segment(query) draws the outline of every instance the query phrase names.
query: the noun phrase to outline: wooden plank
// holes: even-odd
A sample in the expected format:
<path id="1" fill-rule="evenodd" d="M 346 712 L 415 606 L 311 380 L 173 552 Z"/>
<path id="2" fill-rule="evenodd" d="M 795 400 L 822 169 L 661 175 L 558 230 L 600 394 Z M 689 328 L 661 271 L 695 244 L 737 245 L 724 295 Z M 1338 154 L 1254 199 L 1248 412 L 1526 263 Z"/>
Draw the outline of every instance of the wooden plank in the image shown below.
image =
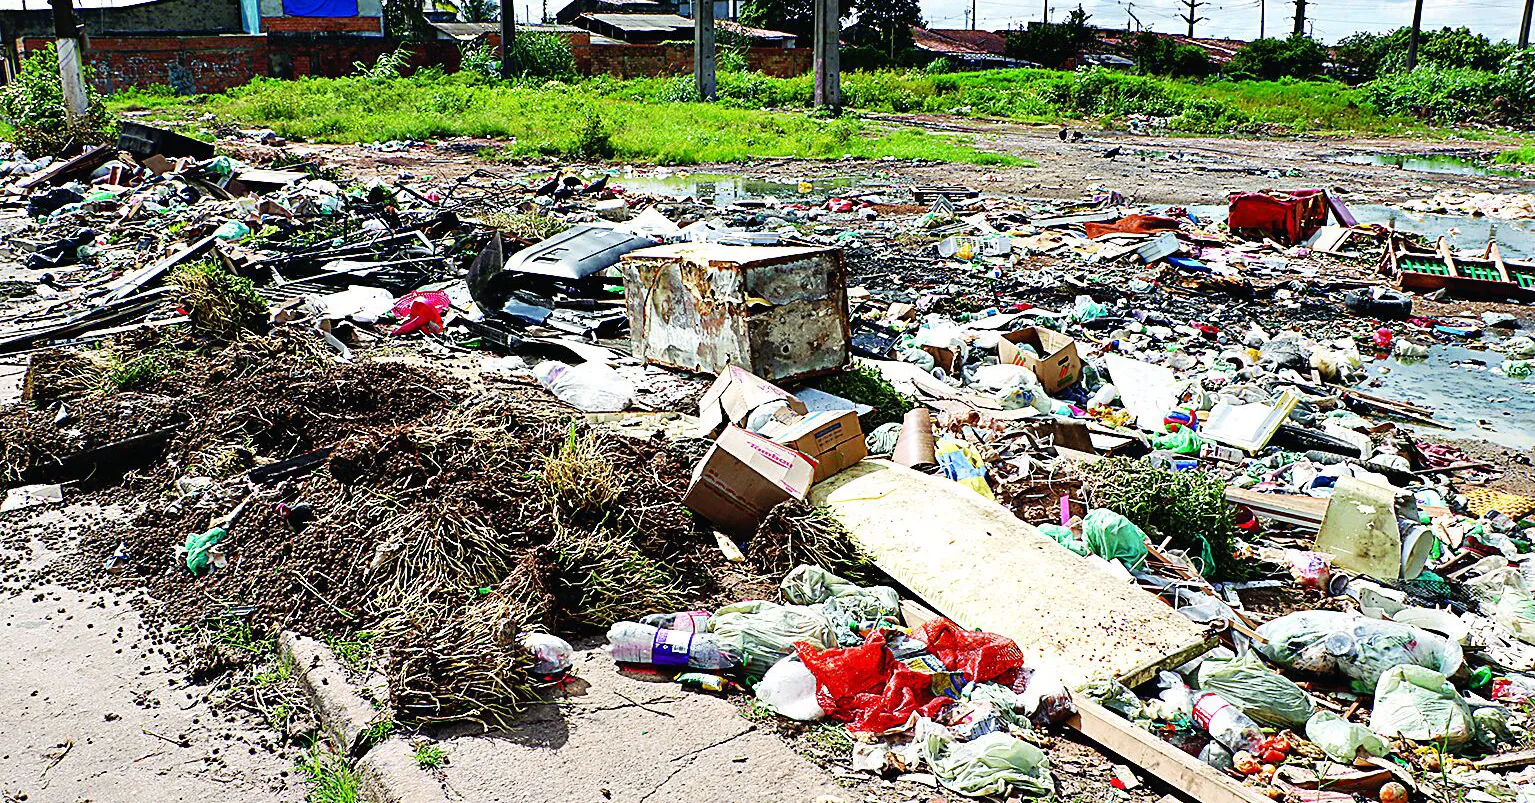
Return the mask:
<path id="1" fill-rule="evenodd" d="M 1156 677 L 1159 672 L 1181 666 L 1219 646 L 1219 639 L 1211 637 L 1199 643 L 1192 644 L 1185 648 L 1162 657 L 1153 659 L 1138 667 L 1119 676 L 1118 681 L 1129 688 L 1134 689 Z"/>
<path id="2" fill-rule="evenodd" d="M 1105 675 L 1116 677 L 1205 640 L 1205 629 L 1180 615 L 1162 601 L 1092 561 L 1072 553 L 1000 505 L 949 479 L 925 475 L 881 460 L 865 460 L 813 487 L 811 503 L 827 507 L 880 568 L 941 613 L 962 626 L 1005 635 L 1020 646 L 1027 666 L 1052 669 L 1069 685 Z"/>
<path id="3" fill-rule="evenodd" d="M 1065 723 L 1089 739 L 1159 779 L 1184 796 L 1199 803 L 1273 803 L 1270 799 L 1252 788 L 1243 785 L 1210 766 L 1088 699 L 1078 695 L 1073 697 L 1078 711 Z"/>
<path id="4" fill-rule="evenodd" d="M 1535 750 L 1527 750 L 1507 754 L 1492 756 L 1474 763 L 1476 769 L 1480 770 L 1503 771 L 1527 766 L 1535 764 Z"/>

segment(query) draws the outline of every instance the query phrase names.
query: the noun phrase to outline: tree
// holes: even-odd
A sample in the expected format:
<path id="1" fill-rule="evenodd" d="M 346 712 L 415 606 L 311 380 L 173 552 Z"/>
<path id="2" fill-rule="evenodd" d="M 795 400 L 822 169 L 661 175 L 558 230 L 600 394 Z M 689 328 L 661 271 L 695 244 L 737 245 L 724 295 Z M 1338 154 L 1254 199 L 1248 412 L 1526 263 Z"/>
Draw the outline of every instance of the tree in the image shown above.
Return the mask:
<path id="1" fill-rule="evenodd" d="M 1292 35 L 1285 39 L 1261 39 L 1250 43 L 1241 48 L 1227 65 L 1225 71 L 1232 78 L 1248 80 L 1275 80 L 1288 77 L 1304 79 L 1320 76 L 1327 61 L 1328 53 L 1319 42 L 1304 35 Z"/>
<path id="2" fill-rule="evenodd" d="M 743 0 L 738 15 L 740 22 L 749 26 L 791 33 L 807 40 L 814 35 L 814 4 L 806 0 Z M 846 18 L 852 11 L 852 0 L 839 0 L 840 18 Z"/>
<path id="3" fill-rule="evenodd" d="M 500 20 L 501 4 L 498 0 L 464 0 L 458 5 L 459 16 L 466 22 L 476 23 L 481 22 L 494 22 Z"/>
<path id="4" fill-rule="evenodd" d="M 1213 73 L 1213 66 L 1206 54 L 1200 47 L 1181 43 L 1170 37 L 1148 32 L 1138 33 L 1133 41 L 1132 56 L 1138 71 L 1144 74 L 1161 75 L 1176 77 L 1202 77 Z"/>
<path id="5" fill-rule="evenodd" d="M 423 9 L 425 0 L 383 0 L 383 11 L 385 34 L 390 37 L 410 41 L 418 41 L 428 38 L 428 26 Z"/>
<path id="6" fill-rule="evenodd" d="M 1080 4 L 1076 9 L 1069 13 L 1066 21 L 1062 23 L 1032 23 L 1025 29 L 1010 32 L 1007 38 L 1006 54 L 1013 58 L 1030 60 L 1047 67 L 1059 67 L 1069 59 L 1076 58 L 1084 48 L 1094 40 L 1094 34 L 1088 23 L 1090 17 Z"/>
<path id="7" fill-rule="evenodd" d="M 857 13 L 859 24 L 873 33 L 892 61 L 896 58 L 897 52 L 906 50 L 912 45 L 911 27 L 924 25 L 919 0 L 856 0 L 854 7 Z"/>
<path id="8" fill-rule="evenodd" d="M 1494 72 L 1515 49 L 1508 41 L 1494 42 L 1485 37 L 1463 27 L 1421 32 L 1419 48 L 1419 67 L 1464 68 Z M 1405 72 L 1410 28 L 1403 27 L 1386 34 L 1359 33 L 1341 40 L 1336 49 L 1335 61 L 1354 81 L 1369 81 L 1388 74 Z"/>

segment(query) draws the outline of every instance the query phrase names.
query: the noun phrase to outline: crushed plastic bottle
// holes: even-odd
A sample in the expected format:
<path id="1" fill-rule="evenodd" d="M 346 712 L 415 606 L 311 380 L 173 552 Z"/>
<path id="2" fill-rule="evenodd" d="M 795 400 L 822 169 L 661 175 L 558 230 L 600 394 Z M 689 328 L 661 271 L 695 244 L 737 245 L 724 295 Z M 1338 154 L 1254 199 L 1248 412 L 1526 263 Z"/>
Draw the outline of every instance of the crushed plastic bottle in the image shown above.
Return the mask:
<path id="1" fill-rule="evenodd" d="M 715 639 L 710 635 L 658 628 L 635 622 L 617 622 L 608 631 L 608 651 L 615 661 L 622 663 L 648 664 L 665 667 L 717 670 L 738 666 L 738 661 L 723 651 Z"/>
<path id="2" fill-rule="evenodd" d="M 1244 751 L 1252 753 L 1257 751 L 1264 738 L 1260 726 L 1234 705 L 1217 694 L 1205 691 L 1194 698 L 1193 718 L 1197 725 L 1209 732 L 1212 738 L 1235 753 Z"/>

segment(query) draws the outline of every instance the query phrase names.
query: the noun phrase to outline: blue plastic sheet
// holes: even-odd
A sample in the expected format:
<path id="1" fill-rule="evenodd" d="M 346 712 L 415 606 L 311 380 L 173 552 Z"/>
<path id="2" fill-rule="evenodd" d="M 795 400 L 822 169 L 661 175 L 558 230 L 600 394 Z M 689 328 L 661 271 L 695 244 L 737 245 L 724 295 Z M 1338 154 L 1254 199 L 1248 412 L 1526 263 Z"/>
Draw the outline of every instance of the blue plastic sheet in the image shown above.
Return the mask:
<path id="1" fill-rule="evenodd" d="M 283 0 L 284 15 L 299 17 L 355 17 L 359 15 L 358 0 Z"/>

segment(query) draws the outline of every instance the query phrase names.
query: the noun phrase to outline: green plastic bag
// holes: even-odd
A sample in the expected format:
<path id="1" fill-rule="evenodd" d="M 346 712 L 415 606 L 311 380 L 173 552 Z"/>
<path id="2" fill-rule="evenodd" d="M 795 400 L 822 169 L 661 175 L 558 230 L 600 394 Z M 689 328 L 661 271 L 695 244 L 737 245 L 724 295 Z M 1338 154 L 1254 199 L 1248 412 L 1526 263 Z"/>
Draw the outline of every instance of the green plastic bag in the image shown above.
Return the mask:
<path id="1" fill-rule="evenodd" d="M 214 556 L 209 552 L 226 537 L 227 531 L 222 528 L 215 527 L 204 533 L 189 535 L 182 549 L 185 553 L 185 560 L 187 567 L 193 575 L 200 576 L 206 573 L 213 562 Z"/>
<path id="2" fill-rule="evenodd" d="M 900 621 L 900 595 L 893 588 L 882 586 L 861 587 L 817 566 L 801 565 L 786 575 L 779 587 L 789 603 L 817 608 L 834 630 L 838 646 L 849 647 L 861 645 L 865 640 L 861 634 L 871 628 L 897 626 Z"/>
<path id="3" fill-rule="evenodd" d="M 803 641 L 822 649 L 839 646 L 830 622 L 818 611 L 811 607 L 777 604 L 765 601 L 745 601 L 720 608 L 708 622 L 708 632 L 715 634 L 724 650 L 742 661 L 748 675 L 760 677 L 779 660 L 791 654 L 795 643 Z"/>
<path id="4" fill-rule="evenodd" d="M 1152 436 L 1152 442 L 1153 448 L 1160 451 L 1170 451 L 1184 455 L 1199 455 L 1204 442 L 1194 431 L 1186 428 L 1181 427 L 1175 431 L 1164 435 Z"/>
<path id="5" fill-rule="evenodd" d="M 1305 725 L 1305 737 L 1315 744 L 1334 761 L 1345 764 L 1353 764 L 1361 750 L 1370 755 L 1384 757 L 1390 753 L 1390 747 L 1381 737 L 1365 726 L 1349 722 L 1336 714 L 1326 711 L 1317 711 Z"/>
<path id="6" fill-rule="evenodd" d="M 1037 529 L 1071 551 L 1085 557 L 1093 552 L 1081 537 L 1065 526 L 1047 523 L 1039 525 Z"/>
<path id="7" fill-rule="evenodd" d="M 1296 728 L 1306 725 L 1315 711 L 1314 703 L 1307 693 L 1296 684 L 1267 667 L 1257 655 L 1250 651 L 1230 661 L 1207 659 L 1200 664 L 1194 681 L 1199 690 L 1213 692 L 1230 702 L 1260 724 Z"/>
<path id="8" fill-rule="evenodd" d="M 1144 564 L 1147 556 L 1146 535 L 1139 527 L 1122 515 L 1107 509 L 1099 509 L 1088 512 L 1082 523 L 1083 539 L 1091 552 L 1106 560 L 1120 560 L 1132 572 L 1140 569 Z"/>
<path id="9" fill-rule="evenodd" d="M 1387 738 L 1399 736 L 1417 742 L 1441 746 L 1452 750 L 1468 746 L 1476 737 L 1476 725 L 1470 707 L 1444 675 L 1431 669 L 1410 665 L 1401 665 L 1388 670 L 1381 677 L 1375 695 L 1375 705 L 1370 721 L 1371 729 Z"/>
<path id="10" fill-rule="evenodd" d="M 969 797 L 1004 796 L 1016 793 L 1033 797 L 1050 797 L 1054 789 L 1047 756 L 1042 750 L 1007 733 L 992 732 L 967 742 L 959 742 L 945 729 L 922 719 L 917 736 L 923 757 L 944 787 Z"/>

